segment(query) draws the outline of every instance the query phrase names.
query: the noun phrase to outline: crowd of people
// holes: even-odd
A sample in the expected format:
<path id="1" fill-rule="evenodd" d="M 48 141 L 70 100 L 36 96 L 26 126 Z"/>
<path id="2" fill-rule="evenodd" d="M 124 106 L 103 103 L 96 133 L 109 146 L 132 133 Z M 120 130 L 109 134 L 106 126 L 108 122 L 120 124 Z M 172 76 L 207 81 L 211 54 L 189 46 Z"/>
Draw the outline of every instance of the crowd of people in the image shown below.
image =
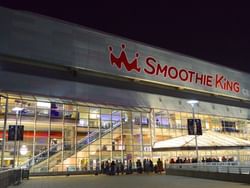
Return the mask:
<path id="1" fill-rule="evenodd" d="M 234 158 L 232 157 L 228 157 L 228 158 L 224 156 L 222 156 L 221 159 L 217 157 L 217 158 L 208 157 L 204 158 L 206 157 L 202 157 L 201 162 L 233 162 L 234 160 Z M 173 163 L 197 163 L 197 158 L 183 158 L 177 157 L 176 161 L 174 158 L 169 159 L 171 160 L 168 162 L 172 164 Z"/>
<path id="2" fill-rule="evenodd" d="M 105 161 L 107 162 L 102 162 L 101 165 L 101 172 L 102 174 L 113 175 L 117 174 L 118 176 L 121 172 L 121 174 L 124 174 L 125 170 L 124 172 L 125 168 L 124 170 L 124 164 L 120 161 L 111 161 L 113 162 Z"/>
<path id="3" fill-rule="evenodd" d="M 135 168 L 133 168 L 133 165 L 131 160 L 128 161 L 126 167 L 125 166 L 121 161 L 114 161 L 108 162 L 110 161 L 102 162 L 101 165 L 101 171 L 99 171 L 103 174 L 110 175 L 130 174 L 131 174 L 134 172 L 136 172 L 140 174 L 144 172 L 145 173 L 153 172 L 157 173 L 161 173 L 164 169 L 163 168 L 163 163 L 160 159 L 160 158 L 156 161 L 158 162 L 154 165 L 151 159 L 144 159 L 141 163 L 141 161 L 142 160 L 138 159 L 135 164 Z"/>
<path id="4" fill-rule="evenodd" d="M 123 162 L 117 160 L 115 161 L 106 161 L 101 163 L 101 167 L 100 172 L 98 168 L 97 173 L 97 174 L 100 173 L 108 175 L 116 175 L 131 174 L 135 172 L 139 174 L 153 172 L 157 174 L 161 174 L 164 170 L 163 163 L 159 157 L 155 165 L 151 159 L 145 159 L 142 161 L 138 158 L 134 166 L 131 160 L 129 160 L 125 166 Z M 229 157 L 227 158 L 224 156 L 219 158 L 203 157 L 200 162 L 230 162 L 234 161 L 234 157 Z M 169 163 L 198 163 L 197 158 L 183 158 L 177 157 L 176 159 L 172 158 L 170 159 Z"/>
<path id="5" fill-rule="evenodd" d="M 178 156 L 176 160 L 173 158 L 171 158 L 169 162 L 170 164 L 177 163 L 197 163 L 197 159 L 195 158 L 185 158 L 183 159 L 179 157 Z"/>

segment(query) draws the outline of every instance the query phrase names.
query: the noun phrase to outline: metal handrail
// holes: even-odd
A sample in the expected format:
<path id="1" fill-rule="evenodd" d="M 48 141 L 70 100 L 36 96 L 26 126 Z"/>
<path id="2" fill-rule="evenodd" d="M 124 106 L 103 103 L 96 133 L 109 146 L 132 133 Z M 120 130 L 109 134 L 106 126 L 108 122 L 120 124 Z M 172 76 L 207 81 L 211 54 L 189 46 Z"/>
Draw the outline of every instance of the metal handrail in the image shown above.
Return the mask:
<path id="1" fill-rule="evenodd" d="M 14 169 L 7 169 L 9 170 L 4 169 L 0 169 L 0 181 L 1 183 L 0 187 L 2 188 L 6 188 L 11 185 L 17 185 L 21 183 L 24 178 L 24 169 L 16 168 Z"/>
<path id="2" fill-rule="evenodd" d="M 87 145 L 92 143 L 99 139 L 99 130 L 97 131 L 93 131 L 90 135 L 92 136 L 84 137 L 83 139 L 79 140 L 77 145 L 78 147 L 77 146 L 77 151 L 81 150 L 82 149 L 87 146 Z M 101 130 L 100 137 L 102 137 L 107 134 L 121 125 L 121 123 L 122 122 L 118 121 L 114 124 L 112 124 L 112 128 L 111 129 L 107 129 Z M 64 160 L 68 158 L 69 157 L 74 154 L 74 152 L 72 153 L 68 153 L 68 155 L 64 155 Z M 95 134 L 92 134 L 93 133 Z"/>
<path id="3" fill-rule="evenodd" d="M 19 166 L 19 167 L 26 168 L 31 168 L 32 166 L 41 162 L 48 158 L 48 151 L 50 155 L 51 156 L 61 151 L 63 149 L 59 149 L 58 151 L 58 146 L 62 145 L 60 144 L 55 144 L 50 147 L 49 150 L 42 151 L 42 152 L 33 157 L 34 158 L 29 159 Z M 88 136 L 83 138 L 77 142 L 77 151 L 78 151 L 88 144 L 92 143 L 98 139 L 99 139 L 99 129 L 92 132 Z M 112 124 L 112 128 L 110 129 L 101 130 L 100 135 L 101 133 L 101 137 L 105 135 L 121 125 L 121 122 L 119 121 L 115 122 L 117 123 Z M 56 152 L 53 151 L 56 149 Z M 67 157 L 69 156 L 64 156 Z"/>
<path id="4" fill-rule="evenodd" d="M 244 174 L 250 174 L 250 165 L 247 163 L 240 163 L 239 161 L 235 161 L 233 162 L 212 162 L 194 163 L 182 163 L 166 164 L 166 169 L 173 169 L 184 170 L 199 171 L 212 172 L 225 173 Z"/>

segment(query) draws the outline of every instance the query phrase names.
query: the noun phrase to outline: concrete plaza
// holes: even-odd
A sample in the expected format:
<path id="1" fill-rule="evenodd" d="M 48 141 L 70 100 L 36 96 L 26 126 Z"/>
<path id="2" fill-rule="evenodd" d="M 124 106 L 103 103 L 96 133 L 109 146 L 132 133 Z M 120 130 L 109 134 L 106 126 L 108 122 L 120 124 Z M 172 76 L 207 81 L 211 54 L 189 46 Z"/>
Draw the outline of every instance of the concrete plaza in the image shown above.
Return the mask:
<path id="1" fill-rule="evenodd" d="M 28 180 L 24 180 L 21 185 L 15 186 L 10 186 L 10 188 L 84 188 L 82 187 L 89 188 L 162 188 L 166 187 L 171 188 L 229 188 L 243 188 L 250 187 L 248 184 L 228 182 L 211 180 L 186 177 L 178 176 L 164 175 L 146 174 L 140 175 L 134 174 L 136 175 L 109 176 L 103 175 L 93 176 L 95 175 L 61 176 L 39 177 L 32 177 Z"/>

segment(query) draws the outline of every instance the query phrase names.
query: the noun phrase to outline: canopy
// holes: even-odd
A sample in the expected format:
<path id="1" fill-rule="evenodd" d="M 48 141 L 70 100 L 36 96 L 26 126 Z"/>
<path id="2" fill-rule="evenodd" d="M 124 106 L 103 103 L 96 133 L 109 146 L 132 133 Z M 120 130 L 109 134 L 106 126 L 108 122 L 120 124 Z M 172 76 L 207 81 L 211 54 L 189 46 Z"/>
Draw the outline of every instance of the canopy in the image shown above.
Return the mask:
<path id="1" fill-rule="evenodd" d="M 198 148 L 199 150 L 206 149 L 222 149 L 239 148 L 243 148 L 250 147 L 250 141 L 249 141 L 239 138 L 221 133 L 219 133 L 211 131 L 207 131 L 202 134 L 204 135 L 197 135 L 197 142 Z M 186 135 L 184 136 L 177 137 L 170 139 L 166 140 L 157 142 L 153 145 L 153 151 L 177 150 L 195 150 L 196 145 L 195 144 L 195 136 L 193 135 Z"/>

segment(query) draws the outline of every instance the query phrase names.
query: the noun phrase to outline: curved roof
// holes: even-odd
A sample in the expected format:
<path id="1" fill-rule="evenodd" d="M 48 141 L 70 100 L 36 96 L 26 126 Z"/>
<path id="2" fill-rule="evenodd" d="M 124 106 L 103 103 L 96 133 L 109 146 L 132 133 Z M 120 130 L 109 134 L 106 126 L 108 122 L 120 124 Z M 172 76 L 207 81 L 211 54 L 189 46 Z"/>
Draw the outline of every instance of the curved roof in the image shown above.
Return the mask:
<path id="1" fill-rule="evenodd" d="M 216 149 L 223 149 L 236 148 L 234 147 L 241 148 L 250 147 L 250 141 L 224 134 L 211 131 L 207 131 L 202 134 L 204 135 L 197 136 L 197 141 L 198 149 L 207 149 L 211 148 Z M 194 150 L 195 148 L 195 136 L 193 135 L 184 135 L 186 136 L 182 136 L 162 141 L 157 142 L 153 145 L 153 149 L 154 151 L 169 150 L 177 150 L 175 149 L 184 150 Z"/>

